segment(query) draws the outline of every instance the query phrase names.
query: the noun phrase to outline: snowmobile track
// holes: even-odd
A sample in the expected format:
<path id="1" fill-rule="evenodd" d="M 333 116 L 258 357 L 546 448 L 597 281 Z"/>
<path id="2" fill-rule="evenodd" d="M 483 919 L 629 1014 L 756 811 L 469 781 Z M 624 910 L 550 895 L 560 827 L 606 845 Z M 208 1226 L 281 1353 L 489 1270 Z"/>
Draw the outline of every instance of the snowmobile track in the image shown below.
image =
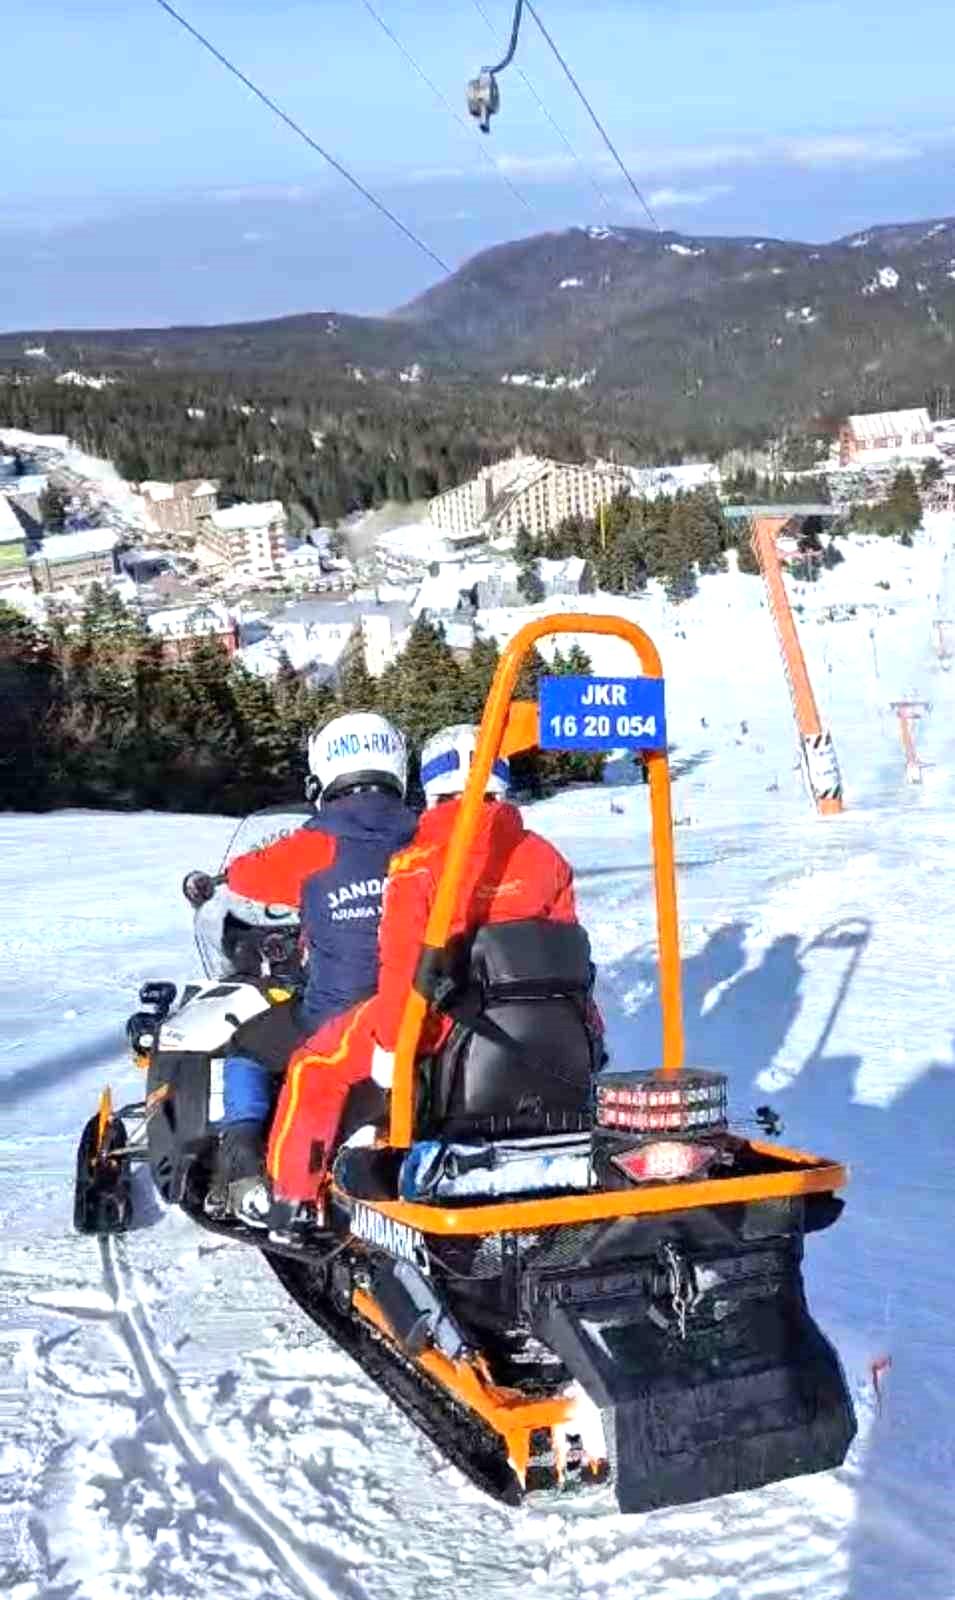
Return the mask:
<path id="1" fill-rule="evenodd" d="M 369 1326 L 336 1310 L 325 1289 L 320 1266 L 291 1247 L 262 1248 L 260 1252 L 287 1292 L 310 1320 L 365 1372 L 386 1395 L 418 1426 L 445 1458 L 483 1492 L 498 1501 L 517 1506 L 523 1499 L 499 1436 L 466 1409 L 458 1405 L 423 1372 Z M 222 1238 L 256 1244 L 252 1229 L 237 1230 L 190 1206 L 187 1213 L 200 1228 Z M 542 1491 L 534 1495 L 535 1500 L 567 1497 Z"/>
<path id="2" fill-rule="evenodd" d="M 415 1424 L 449 1461 L 485 1494 L 513 1506 L 523 1500 L 499 1436 L 445 1396 L 444 1391 L 374 1331 L 337 1311 L 322 1289 L 317 1271 L 308 1262 L 263 1250 L 264 1257 L 289 1294 L 313 1322 L 342 1349 Z"/>
<path id="3" fill-rule="evenodd" d="M 105 1287 L 115 1307 L 115 1316 L 145 1394 L 161 1418 L 172 1441 L 189 1468 L 202 1478 L 204 1488 L 218 1501 L 225 1518 L 266 1552 L 284 1578 L 299 1592 L 315 1600 L 358 1600 L 364 1593 L 348 1565 L 328 1549 L 310 1549 L 285 1520 L 262 1501 L 253 1486 L 205 1442 L 200 1428 L 192 1421 L 176 1381 L 158 1350 L 154 1333 L 122 1251 L 110 1237 L 99 1238 Z M 325 1577 L 312 1563 L 320 1555 L 323 1565 L 336 1567 Z"/>

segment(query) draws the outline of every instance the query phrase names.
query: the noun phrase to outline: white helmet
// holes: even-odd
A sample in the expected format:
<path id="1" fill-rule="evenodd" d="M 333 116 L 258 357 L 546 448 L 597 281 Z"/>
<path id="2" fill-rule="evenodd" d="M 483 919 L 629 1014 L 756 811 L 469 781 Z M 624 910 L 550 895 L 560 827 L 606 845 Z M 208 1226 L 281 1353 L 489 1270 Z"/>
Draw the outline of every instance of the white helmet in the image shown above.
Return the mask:
<path id="1" fill-rule="evenodd" d="M 349 713 L 333 719 L 311 736 L 308 748 L 309 769 L 320 784 L 323 799 L 327 800 L 348 790 L 365 785 L 379 785 L 391 788 L 404 797 L 407 777 L 407 752 L 404 737 L 387 719 L 375 713 Z"/>
<path id="2" fill-rule="evenodd" d="M 479 729 L 473 724 L 458 724 L 441 729 L 426 742 L 421 753 L 421 781 L 429 807 L 445 797 L 461 794 L 464 789 L 477 745 Z M 509 784 L 509 766 L 506 760 L 499 757 L 495 762 L 486 784 L 486 794 L 499 797 L 505 794 Z"/>

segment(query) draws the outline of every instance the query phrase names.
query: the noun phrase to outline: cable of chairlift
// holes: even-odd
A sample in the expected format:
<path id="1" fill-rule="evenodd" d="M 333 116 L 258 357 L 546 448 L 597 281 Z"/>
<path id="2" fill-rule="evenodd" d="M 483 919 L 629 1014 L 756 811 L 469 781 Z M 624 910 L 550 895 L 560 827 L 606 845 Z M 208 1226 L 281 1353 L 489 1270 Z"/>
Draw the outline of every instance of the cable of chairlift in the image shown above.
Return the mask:
<path id="1" fill-rule="evenodd" d="M 452 275 L 452 268 L 404 223 L 370 190 L 364 185 L 338 160 L 315 139 L 274 100 L 240 69 L 204 35 L 166 0 L 156 0 L 157 4 L 223 66 L 247 88 L 277 117 L 325 161 L 398 230 L 448 276 Z"/>

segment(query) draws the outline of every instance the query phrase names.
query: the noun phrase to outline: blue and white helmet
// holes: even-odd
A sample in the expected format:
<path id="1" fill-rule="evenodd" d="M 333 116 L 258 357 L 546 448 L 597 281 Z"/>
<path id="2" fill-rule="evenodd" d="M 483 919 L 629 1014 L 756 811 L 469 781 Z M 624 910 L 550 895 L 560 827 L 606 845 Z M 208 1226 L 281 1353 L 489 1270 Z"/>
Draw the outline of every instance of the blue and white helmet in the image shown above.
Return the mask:
<path id="1" fill-rule="evenodd" d="M 335 718 L 313 734 L 309 741 L 308 752 L 309 769 L 321 786 L 322 798 L 327 800 L 348 790 L 364 786 L 381 786 L 391 788 L 404 797 L 407 780 L 407 752 L 404 737 L 386 718 L 375 713 L 350 713 Z"/>
<path id="2" fill-rule="evenodd" d="M 457 724 L 441 729 L 426 742 L 421 753 L 421 781 L 429 808 L 445 797 L 461 794 L 464 790 L 477 745 L 479 728 L 473 724 Z M 485 793 L 497 797 L 505 796 L 509 783 L 509 764 L 504 758 L 497 758 L 486 785 Z"/>

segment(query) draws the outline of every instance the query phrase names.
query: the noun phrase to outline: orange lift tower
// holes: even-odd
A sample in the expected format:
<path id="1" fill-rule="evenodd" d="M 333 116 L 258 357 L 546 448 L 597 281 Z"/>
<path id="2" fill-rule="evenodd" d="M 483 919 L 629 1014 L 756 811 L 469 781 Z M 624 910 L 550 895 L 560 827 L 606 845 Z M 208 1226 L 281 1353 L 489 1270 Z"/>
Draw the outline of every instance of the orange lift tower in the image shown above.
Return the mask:
<path id="1" fill-rule="evenodd" d="M 841 777 L 830 731 L 823 729 L 783 578 L 777 542 L 779 534 L 795 520 L 791 515 L 759 515 L 753 518 L 752 546 L 763 577 L 782 655 L 794 711 L 805 778 L 818 812 L 823 815 L 839 814 L 843 809 Z"/>
<path id="2" fill-rule="evenodd" d="M 931 708 L 923 701 L 908 700 L 890 703 L 899 717 L 900 731 L 906 766 L 906 781 L 911 784 L 920 784 L 922 780 L 922 765 L 916 750 L 914 734 L 914 724 L 918 721 L 922 714 Z"/>

